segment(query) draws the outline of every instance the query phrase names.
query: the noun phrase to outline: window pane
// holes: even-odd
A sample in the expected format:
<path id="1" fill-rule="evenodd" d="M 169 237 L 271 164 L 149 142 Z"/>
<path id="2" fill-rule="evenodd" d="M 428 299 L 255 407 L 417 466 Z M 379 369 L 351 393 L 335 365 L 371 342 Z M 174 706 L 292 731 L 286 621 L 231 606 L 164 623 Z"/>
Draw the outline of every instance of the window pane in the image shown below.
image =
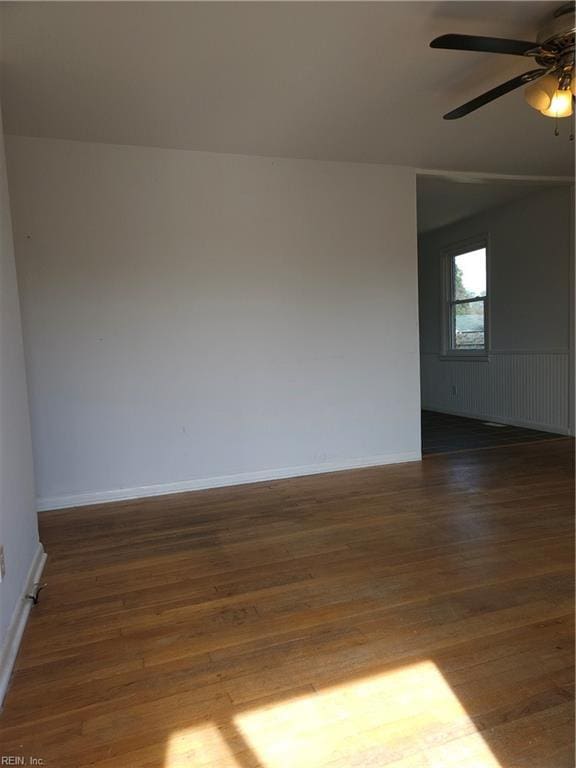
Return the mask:
<path id="1" fill-rule="evenodd" d="M 474 349 L 485 349 L 484 328 L 484 301 L 480 300 L 463 304 L 457 304 L 453 305 L 454 338 L 454 348 L 459 350 Z"/>
<path id="2" fill-rule="evenodd" d="M 455 256 L 454 260 L 453 281 L 454 279 L 453 293 L 454 299 L 465 299 L 486 295 L 486 249 L 482 248 L 477 250 Z"/>

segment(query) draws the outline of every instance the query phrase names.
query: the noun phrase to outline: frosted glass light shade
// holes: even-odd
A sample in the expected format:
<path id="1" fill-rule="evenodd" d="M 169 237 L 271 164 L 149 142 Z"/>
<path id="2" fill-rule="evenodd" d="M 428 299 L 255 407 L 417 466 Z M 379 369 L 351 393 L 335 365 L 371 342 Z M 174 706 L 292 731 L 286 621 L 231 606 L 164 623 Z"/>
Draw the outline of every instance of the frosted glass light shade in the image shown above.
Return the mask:
<path id="1" fill-rule="evenodd" d="M 549 107 L 546 109 L 541 110 L 541 113 L 547 116 L 559 118 L 568 117 L 572 114 L 573 110 L 572 103 L 573 96 L 571 90 L 567 89 L 568 90 L 557 90 L 553 95 Z"/>
<path id="2" fill-rule="evenodd" d="M 543 76 L 525 89 L 525 98 L 528 104 L 539 111 L 545 110 L 549 108 L 554 94 L 558 88 L 558 78 L 551 74 Z"/>

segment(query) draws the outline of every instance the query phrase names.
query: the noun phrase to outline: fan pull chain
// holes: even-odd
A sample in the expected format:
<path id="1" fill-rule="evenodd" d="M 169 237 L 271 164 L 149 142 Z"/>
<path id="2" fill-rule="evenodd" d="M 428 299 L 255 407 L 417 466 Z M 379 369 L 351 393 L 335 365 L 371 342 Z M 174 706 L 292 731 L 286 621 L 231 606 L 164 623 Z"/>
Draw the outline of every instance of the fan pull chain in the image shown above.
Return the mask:
<path id="1" fill-rule="evenodd" d="M 555 128 L 554 135 L 559 137 L 560 133 L 558 125 L 558 118 L 556 118 L 555 123 Z M 569 141 L 573 142 L 575 138 L 574 130 L 571 130 L 570 134 L 569 135 Z"/>

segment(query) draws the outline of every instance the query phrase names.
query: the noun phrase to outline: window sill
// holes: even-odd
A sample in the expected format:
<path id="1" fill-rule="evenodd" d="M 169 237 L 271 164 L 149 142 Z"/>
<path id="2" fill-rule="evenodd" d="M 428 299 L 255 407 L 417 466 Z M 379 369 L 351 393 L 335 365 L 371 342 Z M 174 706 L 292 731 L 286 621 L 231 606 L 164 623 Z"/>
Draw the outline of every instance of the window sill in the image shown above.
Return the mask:
<path id="1" fill-rule="evenodd" d="M 482 362 L 490 362 L 490 356 L 489 352 L 480 352 L 476 353 L 470 352 L 447 352 L 439 356 L 440 361 L 459 361 Z"/>

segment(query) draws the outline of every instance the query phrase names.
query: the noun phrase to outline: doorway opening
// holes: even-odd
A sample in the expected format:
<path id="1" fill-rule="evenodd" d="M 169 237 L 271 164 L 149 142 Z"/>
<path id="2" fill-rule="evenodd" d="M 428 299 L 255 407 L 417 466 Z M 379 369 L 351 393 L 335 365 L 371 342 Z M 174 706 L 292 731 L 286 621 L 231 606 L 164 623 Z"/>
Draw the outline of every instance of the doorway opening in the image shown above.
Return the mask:
<path id="1" fill-rule="evenodd" d="M 425 173 L 418 176 L 418 255 L 422 431 L 422 455 L 489 448 L 518 443 L 552 439 L 574 434 L 574 329 L 573 186 L 559 179 L 477 178 L 462 174 L 448 176 Z"/>

